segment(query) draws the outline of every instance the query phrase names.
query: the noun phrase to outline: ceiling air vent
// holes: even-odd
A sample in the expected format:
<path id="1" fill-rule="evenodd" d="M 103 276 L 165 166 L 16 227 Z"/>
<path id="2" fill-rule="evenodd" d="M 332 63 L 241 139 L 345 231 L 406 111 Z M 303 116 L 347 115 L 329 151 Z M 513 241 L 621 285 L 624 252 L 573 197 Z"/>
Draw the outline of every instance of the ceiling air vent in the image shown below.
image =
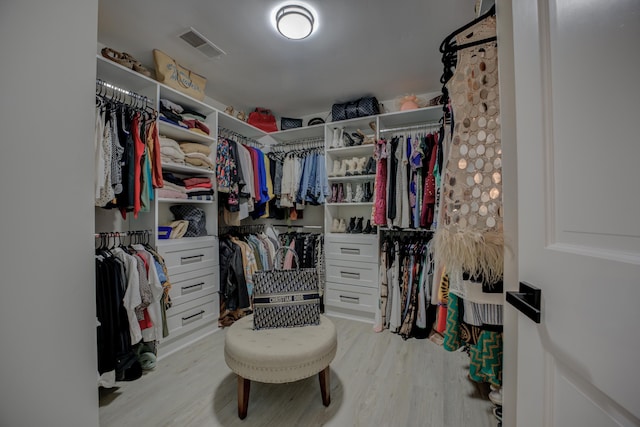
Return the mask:
<path id="1" fill-rule="evenodd" d="M 225 52 L 203 36 L 197 31 L 191 27 L 188 31 L 178 36 L 193 47 L 198 50 L 206 56 L 210 58 L 215 58 L 226 54 Z"/>

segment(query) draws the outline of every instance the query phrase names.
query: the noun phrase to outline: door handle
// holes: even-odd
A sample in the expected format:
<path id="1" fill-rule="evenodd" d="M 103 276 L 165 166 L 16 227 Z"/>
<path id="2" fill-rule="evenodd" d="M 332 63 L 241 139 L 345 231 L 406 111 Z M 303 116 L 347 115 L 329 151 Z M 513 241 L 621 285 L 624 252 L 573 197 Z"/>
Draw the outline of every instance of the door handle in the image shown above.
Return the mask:
<path id="1" fill-rule="evenodd" d="M 541 318 L 541 290 L 525 282 L 519 282 L 519 292 L 511 291 L 506 291 L 506 300 L 513 306 L 536 323 L 540 324 Z"/>

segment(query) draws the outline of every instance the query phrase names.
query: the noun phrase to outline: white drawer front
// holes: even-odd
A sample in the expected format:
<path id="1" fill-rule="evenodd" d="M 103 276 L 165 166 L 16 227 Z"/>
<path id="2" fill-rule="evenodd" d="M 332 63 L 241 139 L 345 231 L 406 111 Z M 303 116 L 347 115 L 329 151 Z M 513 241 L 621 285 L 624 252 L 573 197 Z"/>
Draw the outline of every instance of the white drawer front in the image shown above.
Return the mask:
<path id="1" fill-rule="evenodd" d="M 345 235 L 345 237 L 341 236 L 337 237 L 331 236 L 327 236 L 325 243 L 325 253 L 327 259 L 331 259 L 346 260 L 364 262 L 377 263 L 378 259 L 378 255 L 376 239 L 372 238 L 366 239 L 359 239 L 352 235 Z"/>
<path id="2" fill-rule="evenodd" d="M 369 263 L 360 263 L 351 261 L 343 260 L 327 259 L 326 280 L 328 282 L 353 285 L 378 289 L 378 268 L 377 264 Z"/>
<path id="3" fill-rule="evenodd" d="M 169 335 L 166 339 L 172 339 L 179 335 L 185 334 L 206 324 L 211 324 L 213 328 L 217 328 L 217 321 L 219 314 L 219 296 L 216 292 L 207 296 L 170 308 L 167 312 L 167 324 L 169 331 Z"/>
<path id="4" fill-rule="evenodd" d="M 215 267 L 219 265 L 218 248 L 218 243 L 217 238 L 212 238 L 205 240 L 199 240 L 192 242 L 187 242 L 176 244 L 158 246 L 158 249 L 164 259 L 170 275 L 198 269 Z"/>
<path id="5" fill-rule="evenodd" d="M 375 312 L 375 308 L 378 300 L 375 290 L 371 289 L 345 285 L 327 282 L 326 286 L 325 303 L 326 306 L 338 307 L 350 310 L 367 312 L 371 313 Z"/>
<path id="6" fill-rule="evenodd" d="M 217 269 L 212 268 L 210 269 L 202 269 L 176 274 L 170 276 L 171 287 L 169 294 L 173 305 L 181 304 L 215 292 L 219 291 L 219 274 Z"/>

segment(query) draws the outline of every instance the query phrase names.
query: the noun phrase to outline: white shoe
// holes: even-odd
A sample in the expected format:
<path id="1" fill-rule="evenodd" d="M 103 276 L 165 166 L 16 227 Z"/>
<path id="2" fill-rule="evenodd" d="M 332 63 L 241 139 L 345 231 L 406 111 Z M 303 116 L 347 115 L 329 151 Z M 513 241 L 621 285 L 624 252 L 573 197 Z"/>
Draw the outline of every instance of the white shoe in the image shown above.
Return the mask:
<path id="1" fill-rule="evenodd" d="M 339 232 L 340 221 L 338 218 L 334 218 L 332 222 L 332 224 L 330 230 L 331 233 L 335 233 Z"/>
<path id="2" fill-rule="evenodd" d="M 347 228 L 345 219 L 341 218 L 339 221 L 338 231 L 337 232 L 341 233 L 345 233 Z"/>
<path id="3" fill-rule="evenodd" d="M 341 163 L 339 160 L 334 160 L 333 163 L 333 168 L 331 172 L 329 173 L 329 177 L 334 177 L 339 175 Z"/>
<path id="4" fill-rule="evenodd" d="M 355 196 L 354 197 L 353 202 L 358 203 L 362 202 L 364 197 L 364 193 L 363 191 L 362 184 L 361 183 L 357 183 L 356 186 Z"/>
<path id="5" fill-rule="evenodd" d="M 332 142 L 330 146 L 330 148 L 337 148 L 344 147 L 343 136 L 343 132 L 344 132 L 342 128 L 334 128 L 333 131 L 333 135 Z"/>
<path id="6" fill-rule="evenodd" d="M 496 405 L 501 406 L 502 406 L 502 387 L 498 389 L 490 392 L 488 396 L 491 402 Z"/>
<path id="7" fill-rule="evenodd" d="M 351 183 L 346 183 L 345 186 L 346 187 L 345 192 L 345 198 L 344 202 L 349 203 L 353 201 L 353 192 Z"/>

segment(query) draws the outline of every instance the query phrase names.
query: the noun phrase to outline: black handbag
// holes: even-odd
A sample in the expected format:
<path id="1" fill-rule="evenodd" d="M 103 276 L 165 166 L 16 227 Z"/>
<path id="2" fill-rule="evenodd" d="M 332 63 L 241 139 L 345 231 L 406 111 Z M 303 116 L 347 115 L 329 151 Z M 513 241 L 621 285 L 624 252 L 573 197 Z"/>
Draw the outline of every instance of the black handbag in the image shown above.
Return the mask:
<path id="1" fill-rule="evenodd" d="M 357 100 L 332 105 L 332 121 L 338 121 L 380 114 L 380 107 L 378 101 L 375 97 L 364 97 Z"/>
<path id="2" fill-rule="evenodd" d="M 298 128 L 302 127 L 302 119 L 291 118 L 281 117 L 281 130 L 285 130 L 289 129 Z"/>

